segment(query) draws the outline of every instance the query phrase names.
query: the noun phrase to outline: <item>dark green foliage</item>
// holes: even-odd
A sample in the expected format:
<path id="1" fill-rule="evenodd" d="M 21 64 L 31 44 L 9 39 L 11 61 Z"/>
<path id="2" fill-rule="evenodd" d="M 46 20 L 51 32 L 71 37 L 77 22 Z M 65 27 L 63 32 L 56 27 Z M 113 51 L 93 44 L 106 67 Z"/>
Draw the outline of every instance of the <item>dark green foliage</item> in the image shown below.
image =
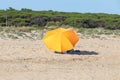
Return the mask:
<path id="1" fill-rule="evenodd" d="M 11 7 L 9 9 L 5 10 L 0 10 L 0 26 L 13 26 L 17 27 L 22 26 L 35 26 L 39 27 L 50 26 L 54 25 L 55 26 L 59 26 L 66 25 L 75 27 L 90 28 L 98 28 L 98 27 L 115 30 L 116 29 L 120 29 L 120 15 L 114 14 L 95 13 L 86 13 L 82 14 L 84 13 L 68 12 L 59 12 L 50 10 L 48 11 L 34 11 L 30 9 L 23 8 L 20 10 L 16 10 Z"/>

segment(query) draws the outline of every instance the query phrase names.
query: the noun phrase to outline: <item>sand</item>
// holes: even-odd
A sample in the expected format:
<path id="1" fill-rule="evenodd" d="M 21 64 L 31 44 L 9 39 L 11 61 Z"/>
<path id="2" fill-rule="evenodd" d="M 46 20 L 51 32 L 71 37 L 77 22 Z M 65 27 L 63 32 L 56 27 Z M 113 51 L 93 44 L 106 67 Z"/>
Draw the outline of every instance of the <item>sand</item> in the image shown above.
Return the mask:
<path id="1" fill-rule="evenodd" d="M 46 47 L 41 40 L 37 40 L 19 39 L 14 39 L 16 40 L 8 39 L 0 39 L 0 80 L 120 80 L 120 38 L 109 38 L 105 39 L 91 38 L 83 38 L 77 43 L 74 49 L 76 50 L 80 50 L 80 53 L 78 54 L 56 54 L 48 49 Z"/>

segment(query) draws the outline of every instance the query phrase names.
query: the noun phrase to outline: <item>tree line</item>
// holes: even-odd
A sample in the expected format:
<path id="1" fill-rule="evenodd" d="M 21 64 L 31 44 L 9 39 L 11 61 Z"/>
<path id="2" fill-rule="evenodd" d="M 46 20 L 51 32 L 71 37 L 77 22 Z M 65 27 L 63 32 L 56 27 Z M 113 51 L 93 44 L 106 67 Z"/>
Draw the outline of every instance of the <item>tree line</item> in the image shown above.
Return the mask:
<path id="1" fill-rule="evenodd" d="M 112 14 L 98 13 L 86 13 L 70 12 L 61 12 L 49 10 L 47 11 L 35 11 L 30 9 L 22 8 L 21 10 L 17 10 L 11 7 L 7 8 L 9 9 L 4 10 L 0 10 L 0 26 L 4 26 L 2 27 L 9 26 L 16 26 L 14 27 L 27 26 L 25 27 L 30 26 L 40 27 L 51 26 L 59 26 L 68 25 L 74 27 L 81 28 L 79 27 L 86 28 L 99 28 L 99 27 L 107 29 L 114 29 L 112 30 L 120 29 L 120 15 L 116 14 Z"/>

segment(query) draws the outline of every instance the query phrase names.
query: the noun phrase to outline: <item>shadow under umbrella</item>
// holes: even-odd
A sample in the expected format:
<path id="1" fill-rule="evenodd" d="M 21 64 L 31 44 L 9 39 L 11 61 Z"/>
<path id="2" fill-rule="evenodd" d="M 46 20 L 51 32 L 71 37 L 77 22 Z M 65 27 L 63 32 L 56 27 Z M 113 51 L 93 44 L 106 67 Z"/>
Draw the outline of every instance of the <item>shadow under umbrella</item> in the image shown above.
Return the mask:
<path id="1" fill-rule="evenodd" d="M 84 55 L 98 55 L 98 53 L 94 51 L 86 51 L 74 50 L 70 50 L 65 53 L 70 54 Z"/>

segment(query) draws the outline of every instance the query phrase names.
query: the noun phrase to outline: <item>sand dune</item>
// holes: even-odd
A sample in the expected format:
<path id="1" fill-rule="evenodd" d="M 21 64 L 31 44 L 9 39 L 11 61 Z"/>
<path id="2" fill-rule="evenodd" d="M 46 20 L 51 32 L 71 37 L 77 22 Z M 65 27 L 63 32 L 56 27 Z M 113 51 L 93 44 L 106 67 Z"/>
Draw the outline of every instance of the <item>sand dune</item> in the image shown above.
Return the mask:
<path id="1" fill-rule="evenodd" d="M 84 38 L 82 39 L 80 39 L 75 48 L 75 50 L 80 50 L 80 53 L 76 54 L 55 54 L 54 52 L 47 49 L 41 40 L 37 40 L 19 39 L 14 39 L 16 40 L 8 39 L 0 39 L 0 80 L 119 80 L 120 78 L 120 39 L 118 38 L 110 38 L 102 40 L 103 39 L 93 38 L 87 38 L 89 39 Z"/>

